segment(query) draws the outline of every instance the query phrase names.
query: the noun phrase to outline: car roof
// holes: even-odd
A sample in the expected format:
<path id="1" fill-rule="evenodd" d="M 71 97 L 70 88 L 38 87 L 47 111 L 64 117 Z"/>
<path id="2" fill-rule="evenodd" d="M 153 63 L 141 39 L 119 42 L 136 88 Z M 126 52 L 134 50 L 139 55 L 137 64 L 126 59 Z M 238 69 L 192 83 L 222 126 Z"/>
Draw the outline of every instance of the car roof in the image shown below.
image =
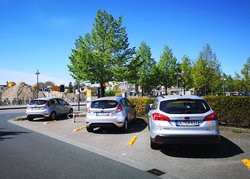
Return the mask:
<path id="1" fill-rule="evenodd" d="M 204 100 L 204 98 L 198 96 L 192 95 L 166 95 L 162 96 L 158 96 L 157 99 L 160 101 L 165 100 L 169 100 L 184 99 L 195 99 Z"/>
<path id="2" fill-rule="evenodd" d="M 113 96 L 109 96 L 107 97 L 103 97 L 92 100 L 93 101 L 107 100 L 113 100 L 117 101 L 123 98 L 121 97 Z"/>

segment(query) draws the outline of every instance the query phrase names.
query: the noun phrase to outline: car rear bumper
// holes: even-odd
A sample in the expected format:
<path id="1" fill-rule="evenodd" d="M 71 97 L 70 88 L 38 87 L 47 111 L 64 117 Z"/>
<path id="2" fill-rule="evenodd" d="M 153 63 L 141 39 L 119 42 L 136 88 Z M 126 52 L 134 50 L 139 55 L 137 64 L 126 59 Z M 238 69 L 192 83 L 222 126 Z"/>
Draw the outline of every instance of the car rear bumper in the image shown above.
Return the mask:
<path id="1" fill-rule="evenodd" d="M 220 135 L 187 135 L 169 136 L 158 136 L 158 134 L 155 138 L 151 138 L 151 139 L 154 143 L 165 144 L 215 144 L 220 142 Z"/>

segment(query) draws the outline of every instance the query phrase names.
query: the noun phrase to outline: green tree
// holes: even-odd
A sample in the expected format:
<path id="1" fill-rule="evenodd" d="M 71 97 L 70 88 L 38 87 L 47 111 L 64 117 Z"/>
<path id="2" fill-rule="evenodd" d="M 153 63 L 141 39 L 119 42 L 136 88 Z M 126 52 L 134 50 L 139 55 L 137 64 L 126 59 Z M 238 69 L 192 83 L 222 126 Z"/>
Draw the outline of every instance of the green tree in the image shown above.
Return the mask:
<path id="1" fill-rule="evenodd" d="M 246 65 L 245 63 L 242 70 L 241 71 L 242 76 L 243 74 L 243 79 L 242 79 L 245 90 L 243 91 L 248 92 L 249 92 L 250 86 L 250 56 L 247 60 Z"/>
<path id="2" fill-rule="evenodd" d="M 136 83 L 141 87 L 142 91 L 142 96 L 146 93 L 150 93 L 152 90 L 156 85 L 155 81 L 153 81 L 154 74 L 155 70 L 156 64 L 155 60 L 150 56 L 152 56 L 150 47 L 144 42 L 142 42 L 137 52 L 136 53 L 136 57 L 139 62 L 137 63 L 141 63 L 140 67 L 138 67 L 137 76 L 137 81 Z"/>
<path id="3" fill-rule="evenodd" d="M 172 50 L 167 46 L 165 44 L 163 52 L 157 65 L 158 70 L 158 74 L 160 81 L 160 85 L 164 86 L 165 88 L 165 94 L 167 94 L 167 88 L 168 88 L 176 84 L 177 74 L 177 61 L 176 57 L 174 57 Z"/>
<path id="4" fill-rule="evenodd" d="M 192 76 L 194 81 L 194 87 L 202 91 L 202 95 L 206 95 L 208 91 L 212 92 L 221 88 L 221 71 L 219 62 L 218 62 L 216 54 L 213 51 L 210 45 L 206 43 L 206 45 L 200 53 L 198 60 L 194 63 L 192 72 Z"/>
<path id="5" fill-rule="evenodd" d="M 122 18 L 115 19 L 112 15 L 107 13 L 106 11 L 102 11 L 98 10 L 96 16 L 94 25 L 91 33 L 87 33 L 84 38 L 80 37 L 76 40 L 75 45 L 75 49 L 72 50 L 72 54 L 69 58 L 71 63 L 68 67 L 71 73 L 72 77 L 78 81 L 83 81 L 88 80 L 93 83 L 96 82 L 100 84 L 101 90 L 101 96 L 104 96 L 105 90 L 105 82 L 117 80 L 119 81 L 124 79 L 124 74 L 127 74 L 127 67 L 132 58 L 135 53 L 135 48 L 129 48 L 129 44 L 127 35 L 126 28 L 122 26 Z"/>
<path id="6" fill-rule="evenodd" d="M 193 87 L 192 70 L 192 66 L 190 58 L 186 56 L 183 56 L 182 61 L 180 65 L 181 75 L 182 85 L 184 89 L 184 94 L 185 96 L 185 91 L 188 90 Z"/>

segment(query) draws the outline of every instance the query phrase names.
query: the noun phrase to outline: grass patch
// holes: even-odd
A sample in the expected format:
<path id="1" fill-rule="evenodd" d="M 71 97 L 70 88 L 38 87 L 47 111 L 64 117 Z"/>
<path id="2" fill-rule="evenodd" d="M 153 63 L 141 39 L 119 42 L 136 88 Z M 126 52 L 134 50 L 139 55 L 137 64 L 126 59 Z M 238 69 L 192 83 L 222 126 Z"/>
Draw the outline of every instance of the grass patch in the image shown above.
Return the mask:
<path id="1" fill-rule="evenodd" d="M 16 121 L 22 121 L 27 120 L 27 117 L 25 116 L 18 116 L 13 120 Z"/>
<path id="2" fill-rule="evenodd" d="M 228 131 L 232 132 L 236 134 L 242 134 L 240 133 L 250 134 L 250 129 L 248 128 L 239 128 L 233 127 L 219 126 L 219 129 L 222 131 Z"/>

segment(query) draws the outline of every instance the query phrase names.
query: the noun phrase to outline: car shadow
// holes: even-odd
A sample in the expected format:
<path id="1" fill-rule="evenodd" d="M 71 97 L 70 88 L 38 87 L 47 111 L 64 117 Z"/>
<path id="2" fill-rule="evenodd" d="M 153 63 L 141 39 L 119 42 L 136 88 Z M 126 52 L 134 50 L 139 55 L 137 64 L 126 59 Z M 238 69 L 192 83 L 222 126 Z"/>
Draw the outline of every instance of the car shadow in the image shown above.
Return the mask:
<path id="1" fill-rule="evenodd" d="M 166 155 L 174 157 L 187 158 L 226 158 L 230 157 L 244 153 L 244 151 L 237 145 L 228 139 L 222 136 L 221 135 L 221 140 L 219 146 L 218 144 L 217 148 L 213 148 L 212 146 L 206 145 L 188 145 L 170 145 L 164 146 L 161 150 L 162 153 Z"/>
<path id="2" fill-rule="evenodd" d="M 0 131 L 0 141 L 2 141 L 8 139 L 13 139 L 15 135 L 16 136 L 17 135 L 29 133 L 30 132 L 25 132 L 11 131 L 2 131 L 2 128 Z"/>
<path id="3" fill-rule="evenodd" d="M 49 118 L 41 117 L 39 118 L 35 118 L 31 121 L 29 122 L 44 122 L 53 121 Z M 72 118 L 69 119 L 67 116 L 57 116 L 55 120 L 61 120 L 59 121 L 66 120 L 72 120 Z"/>
<path id="4" fill-rule="evenodd" d="M 145 119 L 140 118 L 136 118 L 136 120 L 130 123 L 127 132 L 126 130 L 126 134 L 133 133 L 141 132 L 142 131 L 147 127 L 147 123 L 143 120 Z M 120 134 L 124 133 L 121 129 L 117 128 L 109 128 L 105 127 L 105 128 L 100 127 L 95 129 L 94 128 L 93 133 L 98 134 Z"/>

